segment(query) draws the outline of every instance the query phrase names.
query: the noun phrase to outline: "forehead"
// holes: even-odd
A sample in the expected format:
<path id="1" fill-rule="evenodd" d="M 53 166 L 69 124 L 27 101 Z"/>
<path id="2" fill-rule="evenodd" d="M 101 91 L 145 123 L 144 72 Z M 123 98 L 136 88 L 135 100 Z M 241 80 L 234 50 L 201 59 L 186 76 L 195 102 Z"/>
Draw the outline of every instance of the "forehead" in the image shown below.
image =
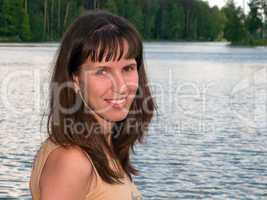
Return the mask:
<path id="1" fill-rule="evenodd" d="M 128 42 L 124 39 L 120 40 L 112 41 L 108 44 L 104 44 L 104 42 L 100 42 L 96 48 L 95 50 L 95 54 L 94 56 L 90 55 L 88 57 L 89 60 L 96 62 L 113 61 L 117 61 L 123 59 L 121 58 L 125 59 L 129 58 L 129 46 Z"/>
<path id="2" fill-rule="evenodd" d="M 111 61 L 119 60 L 122 58 L 137 58 L 139 54 L 140 54 L 142 49 L 140 41 L 135 37 L 131 34 L 125 35 L 110 31 L 110 32 L 107 33 L 97 32 L 85 43 L 83 50 L 83 55 L 84 61 L 88 59 L 94 62 Z"/>
<path id="3" fill-rule="evenodd" d="M 95 62 L 88 59 L 82 66 L 88 69 L 93 69 L 99 67 L 104 67 L 119 68 L 125 66 L 132 65 L 136 65 L 136 60 L 133 58 L 128 59 L 126 58 L 121 58 L 120 60 L 108 61 L 102 60 L 104 61 L 97 61 Z"/>
<path id="4" fill-rule="evenodd" d="M 120 41 L 116 41 L 119 43 L 116 45 L 114 45 L 114 44 L 106 48 L 102 46 L 102 44 L 99 45 L 94 54 L 97 58 L 96 58 L 91 55 L 89 55 L 84 64 L 92 66 L 101 65 L 105 64 L 106 65 L 114 65 L 114 64 L 118 65 L 128 64 L 130 61 L 131 63 L 135 62 L 135 58 L 133 56 L 131 57 L 129 53 L 129 45 L 127 41 L 126 40 L 122 40 L 120 44 Z M 113 49 L 111 48 L 114 47 Z"/>

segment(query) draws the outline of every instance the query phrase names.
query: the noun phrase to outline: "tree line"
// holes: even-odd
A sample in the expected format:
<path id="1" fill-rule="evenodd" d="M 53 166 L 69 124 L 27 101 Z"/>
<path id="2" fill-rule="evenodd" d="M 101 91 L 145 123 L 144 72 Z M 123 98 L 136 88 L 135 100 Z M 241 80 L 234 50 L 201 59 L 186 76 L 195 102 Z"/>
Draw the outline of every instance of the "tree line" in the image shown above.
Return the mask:
<path id="1" fill-rule="evenodd" d="M 256 41 L 265 41 L 267 34 L 267 0 L 249 0 L 250 13 L 245 14 L 242 8 L 236 6 L 233 0 L 228 0 L 225 6 L 221 10 L 217 6 L 211 7 L 206 1 L 198 0 L 0 0 L 0 41 L 58 41 L 71 22 L 78 16 L 89 9 L 101 9 L 106 10 L 124 17 L 133 23 L 140 32 L 145 40 L 166 40 L 177 41 L 181 40 L 200 41 L 214 41 L 227 40 L 237 44 L 248 43 L 252 44 Z"/>

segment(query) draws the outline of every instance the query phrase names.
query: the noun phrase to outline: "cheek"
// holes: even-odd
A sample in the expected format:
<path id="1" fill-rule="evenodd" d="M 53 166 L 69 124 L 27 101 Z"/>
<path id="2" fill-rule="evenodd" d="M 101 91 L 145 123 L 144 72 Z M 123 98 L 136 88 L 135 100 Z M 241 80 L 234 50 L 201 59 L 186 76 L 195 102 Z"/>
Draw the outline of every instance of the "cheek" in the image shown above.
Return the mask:
<path id="1" fill-rule="evenodd" d="M 111 84 L 109 80 L 102 79 L 96 78 L 91 77 L 93 78 L 88 79 L 86 85 L 86 89 L 88 96 L 89 99 L 93 99 L 104 96 L 110 88 L 111 86 Z"/>
<path id="2" fill-rule="evenodd" d="M 133 74 L 130 78 L 129 76 L 129 79 L 127 81 L 127 85 L 129 89 L 132 93 L 136 91 L 139 85 L 138 86 L 139 80 L 138 73 Z"/>

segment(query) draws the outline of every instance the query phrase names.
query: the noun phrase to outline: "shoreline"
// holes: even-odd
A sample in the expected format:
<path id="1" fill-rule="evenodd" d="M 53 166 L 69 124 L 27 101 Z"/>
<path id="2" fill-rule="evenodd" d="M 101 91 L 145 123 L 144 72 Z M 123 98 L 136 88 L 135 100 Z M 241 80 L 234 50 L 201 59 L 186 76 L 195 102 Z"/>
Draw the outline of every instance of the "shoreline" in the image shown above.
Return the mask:
<path id="1" fill-rule="evenodd" d="M 167 43 L 165 44 L 172 43 L 218 43 L 225 44 L 226 46 L 235 47 L 246 48 L 263 47 L 267 47 L 267 40 L 262 40 L 256 41 L 253 44 L 241 42 L 239 43 L 232 43 L 228 41 L 210 41 L 184 40 L 178 40 L 174 41 L 170 40 L 143 40 L 143 42 L 147 44 L 154 43 Z M 53 41 L 33 42 L 13 41 L 1 41 L 0 39 L 0 47 L 58 47 L 59 43 L 59 41 Z"/>

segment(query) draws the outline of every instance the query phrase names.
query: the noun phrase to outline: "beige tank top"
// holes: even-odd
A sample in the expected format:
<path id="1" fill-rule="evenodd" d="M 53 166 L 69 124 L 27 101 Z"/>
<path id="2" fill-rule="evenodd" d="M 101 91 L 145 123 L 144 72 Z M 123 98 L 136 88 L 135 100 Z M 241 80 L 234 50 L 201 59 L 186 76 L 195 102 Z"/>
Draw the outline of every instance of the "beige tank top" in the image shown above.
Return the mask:
<path id="1" fill-rule="evenodd" d="M 142 196 L 133 182 L 131 182 L 127 176 L 122 180 L 123 184 L 115 184 L 115 185 L 104 182 L 98 173 L 90 157 L 85 152 L 85 154 L 91 163 L 93 167 L 94 172 L 96 176 L 96 183 L 94 189 L 87 194 L 85 200 L 142 200 Z M 42 170 L 44 166 L 49 154 L 54 150 L 60 146 L 47 139 L 43 143 L 36 156 L 33 165 L 29 185 L 33 200 L 40 200 L 40 193 L 39 182 Z"/>

